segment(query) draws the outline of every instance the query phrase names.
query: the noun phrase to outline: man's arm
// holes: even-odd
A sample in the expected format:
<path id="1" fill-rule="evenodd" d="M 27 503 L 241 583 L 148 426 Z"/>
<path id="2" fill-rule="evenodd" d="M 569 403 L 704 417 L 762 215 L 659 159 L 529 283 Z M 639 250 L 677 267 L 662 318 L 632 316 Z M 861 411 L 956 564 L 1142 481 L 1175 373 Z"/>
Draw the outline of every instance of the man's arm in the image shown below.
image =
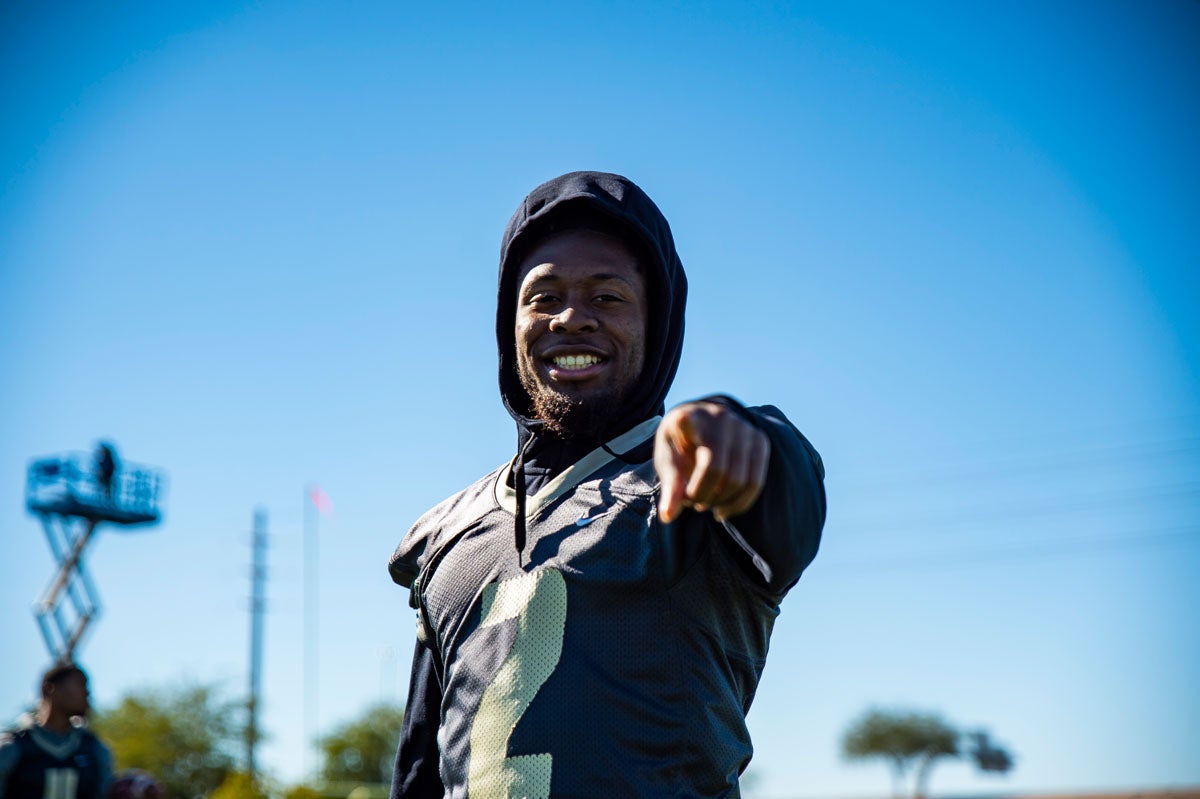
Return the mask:
<path id="1" fill-rule="evenodd" d="M 441 689 L 435 672 L 432 653 L 426 645 L 418 640 L 415 645 L 409 692 L 404 714 L 401 737 L 396 758 L 390 799 L 441 799 L 445 792 L 439 773 L 439 753 L 437 743 L 437 733 L 440 722 Z"/>
<path id="2" fill-rule="evenodd" d="M 726 522 L 769 567 L 768 591 L 781 594 L 795 582 L 816 553 L 825 516 L 824 472 L 821 460 L 809 443 L 778 409 L 768 406 L 748 410 L 729 397 L 714 397 L 680 405 L 666 414 L 656 436 L 655 463 L 662 486 L 659 513 L 661 521 L 672 522 L 686 507 L 700 513 L 711 512 L 718 521 Z"/>
<path id="3" fill-rule="evenodd" d="M 97 799 L 102 799 L 106 796 L 113 778 L 113 759 L 111 751 L 104 743 L 97 738 L 96 754 L 98 771 L 97 788 Z"/>
<path id="4" fill-rule="evenodd" d="M 6 797 L 9 778 L 18 763 L 20 754 L 19 744 L 15 736 L 8 732 L 0 734 L 0 799 Z"/>

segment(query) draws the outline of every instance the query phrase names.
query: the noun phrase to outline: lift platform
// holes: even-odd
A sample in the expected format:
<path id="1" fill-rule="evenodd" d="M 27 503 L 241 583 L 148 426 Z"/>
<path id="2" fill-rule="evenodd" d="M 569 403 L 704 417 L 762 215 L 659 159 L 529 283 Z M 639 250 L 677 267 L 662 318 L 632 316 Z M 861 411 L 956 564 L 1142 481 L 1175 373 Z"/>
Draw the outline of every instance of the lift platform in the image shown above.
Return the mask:
<path id="1" fill-rule="evenodd" d="M 98 617 L 100 610 L 98 595 L 86 569 L 85 552 L 99 525 L 107 523 L 123 531 L 157 524 L 161 520 L 160 497 L 165 483 L 162 471 L 133 463 L 116 464 L 113 450 L 106 446 L 108 453 L 107 469 L 97 460 L 98 454 L 70 453 L 35 460 L 29 465 L 26 487 L 26 508 L 41 519 L 44 532 L 58 567 L 49 585 L 34 604 L 34 614 L 50 654 L 57 661 L 71 660 L 85 630 Z"/>

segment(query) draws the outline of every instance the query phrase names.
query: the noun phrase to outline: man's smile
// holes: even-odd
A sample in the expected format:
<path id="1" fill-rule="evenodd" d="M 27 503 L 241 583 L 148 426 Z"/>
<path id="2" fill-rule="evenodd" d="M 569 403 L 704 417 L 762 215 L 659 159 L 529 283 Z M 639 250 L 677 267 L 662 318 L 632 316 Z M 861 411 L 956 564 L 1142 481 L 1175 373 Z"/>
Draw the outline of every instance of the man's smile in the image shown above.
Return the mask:
<path id="1" fill-rule="evenodd" d="M 556 366 L 563 369 L 571 370 L 582 369 L 600 362 L 600 357 L 590 354 L 583 354 L 581 355 L 563 355 L 557 356 L 551 359 Z"/>
<path id="2" fill-rule="evenodd" d="M 590 379 L 603 371 L 607 360 L 606 356 L 594 351 L 567 349 L 563 348 L 554 350 L 543 357 L 543 361 L 546 365 L 551 379 L 556 380 L 572 381 Z"/>

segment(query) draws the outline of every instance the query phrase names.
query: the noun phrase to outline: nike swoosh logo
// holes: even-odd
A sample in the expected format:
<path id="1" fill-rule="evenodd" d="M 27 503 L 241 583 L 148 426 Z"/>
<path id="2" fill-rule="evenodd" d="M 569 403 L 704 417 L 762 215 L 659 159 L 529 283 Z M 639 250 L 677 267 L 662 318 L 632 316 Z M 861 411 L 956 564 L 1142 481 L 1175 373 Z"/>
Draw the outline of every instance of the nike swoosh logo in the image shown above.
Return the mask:
<path id="1" fill-rule="evenodd" d="M 608 515 L 614 511 L 611 510 L 591 516 L 581 516 L 575 523 L 575 525 L 580 528 L 587 526 L 598 519 Z"/>

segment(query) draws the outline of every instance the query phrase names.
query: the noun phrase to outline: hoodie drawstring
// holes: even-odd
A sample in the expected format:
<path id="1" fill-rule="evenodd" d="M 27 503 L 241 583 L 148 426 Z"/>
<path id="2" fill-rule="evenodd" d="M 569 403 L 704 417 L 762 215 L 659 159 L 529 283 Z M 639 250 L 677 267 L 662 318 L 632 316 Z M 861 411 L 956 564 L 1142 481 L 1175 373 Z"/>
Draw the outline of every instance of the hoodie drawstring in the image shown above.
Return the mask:
<path id="1" fill-rule="evenodd" d="M 526 520 L 525 515 L 526 501 L 525 459 L 527 451 L 534 440 L 535 436 L 531 435 L 521 448 L 517 456 L 513 470 L 516 507 L 514 526 L 514 540 L 519 562 L 526 543 Z"/>

